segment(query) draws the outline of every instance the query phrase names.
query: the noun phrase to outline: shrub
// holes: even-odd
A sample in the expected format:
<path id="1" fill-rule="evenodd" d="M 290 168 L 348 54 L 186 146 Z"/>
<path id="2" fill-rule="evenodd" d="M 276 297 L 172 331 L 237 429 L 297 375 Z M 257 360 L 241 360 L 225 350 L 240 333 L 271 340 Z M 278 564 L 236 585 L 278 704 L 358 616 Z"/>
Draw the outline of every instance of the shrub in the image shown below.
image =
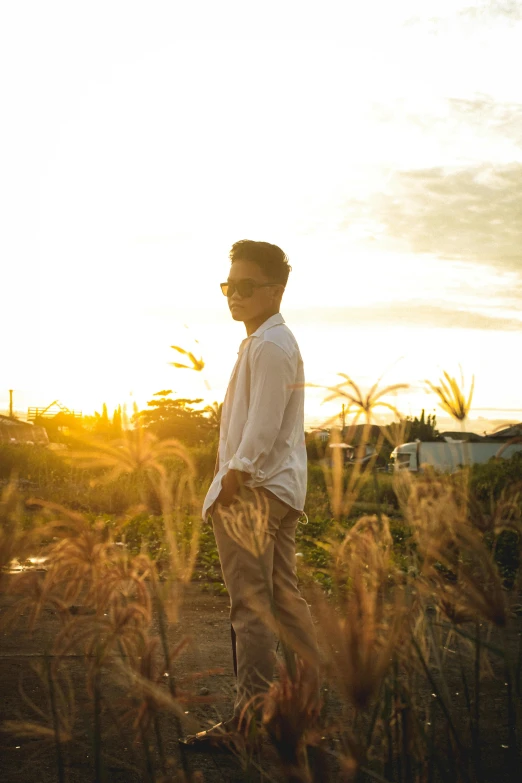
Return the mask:
<path id="1" fill-rule="evenodd" d="M 500 458 L 494 458 L 483 464 L 476 464 L 472 466 L 470 487 L 473 494 L 479 501 L 486 502 L 493 500 L 498 500 L 503 491 L 513 491 L 520 490 L 519 497 L 522 505 L 522 452 L 518 452 L 508 459 Z"/>

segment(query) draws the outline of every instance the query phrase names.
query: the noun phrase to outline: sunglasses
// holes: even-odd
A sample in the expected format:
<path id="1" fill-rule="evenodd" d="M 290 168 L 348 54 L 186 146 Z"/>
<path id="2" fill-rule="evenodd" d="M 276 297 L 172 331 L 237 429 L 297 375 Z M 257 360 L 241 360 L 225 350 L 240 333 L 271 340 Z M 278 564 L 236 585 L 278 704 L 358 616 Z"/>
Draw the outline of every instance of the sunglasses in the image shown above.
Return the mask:
<path id="1" fill-rule="evenodd" d="M 247 278 L 232 282 L 220 283 L 221 290 L 224 296 L 231 298 L 236 291 L 241 298 L 248 298 L 252 296 L 255 289 L 277 285 L 277 283 L 267 283 L 263 284 Z"/>

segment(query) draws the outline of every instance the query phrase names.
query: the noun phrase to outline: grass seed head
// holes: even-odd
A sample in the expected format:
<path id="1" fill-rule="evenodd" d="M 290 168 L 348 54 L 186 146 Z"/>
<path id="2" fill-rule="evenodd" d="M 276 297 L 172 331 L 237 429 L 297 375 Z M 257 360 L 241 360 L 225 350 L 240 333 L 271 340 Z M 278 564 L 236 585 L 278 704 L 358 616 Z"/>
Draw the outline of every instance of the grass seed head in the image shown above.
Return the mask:
<path id="1" fill-rule="evenodd" d="M 306 745 L 317 738 L 317 732 L 313 730 L 317 723 L 321 706 L 316 669 L 297 658 L 294 671 L 291 676 L 284 665 L 279 666 L 279 679 L 271 684 L 268 691 L 254 698 L 253 702 L 246 706 L 243 715 L 253 706 L 260 708 L 262 725 L 275 746 L 288 779 L 305 782 L 311 781 L 306 760 Z"/>
<path id="2" fill-rule="evenodd" d="M 444 370 L 443 375 L 438 384 L 434 384 L 430 381 L 426 381 L 427 387 L 437 395 L 440 407 L 453 418 L 458 421 L 463 422 L 467 419 L 471 408 L 475 380 L 473 376 L 469 392 L 466 397 L 464 389 L 465 383 L 461 372 L 461 384 Z"/>
<path id="3" fill-rule="evenodd" d="M 227 534 L 238 544 L 255 557 L 258 557 L 264 553 L 270 540 L 268 527 L 269 507 L 267 497 L 257 492 L 253 500 L 238 499 L 231 507 L 221 507 L 219 512 Z"/>
<path id="4" fill-rule="evenodd" d="M 396 569 L 390 558 L 391 537 L 388 520 L 384 517 L 380 520 L 376 517 L 362 517 L 340 544 L 337 552 L 332 551 L 335 561 L 336 602 L 319 599 L 318 622 L 320 635 L 327 647 L 327 666 L 329 675 L 337 684 L 347 702 L 362 710 L 367 707 L 378 690 L 400 641 L 406 610 L 402 589 L 394 587 L 390 596 L 390 577 Z"/>

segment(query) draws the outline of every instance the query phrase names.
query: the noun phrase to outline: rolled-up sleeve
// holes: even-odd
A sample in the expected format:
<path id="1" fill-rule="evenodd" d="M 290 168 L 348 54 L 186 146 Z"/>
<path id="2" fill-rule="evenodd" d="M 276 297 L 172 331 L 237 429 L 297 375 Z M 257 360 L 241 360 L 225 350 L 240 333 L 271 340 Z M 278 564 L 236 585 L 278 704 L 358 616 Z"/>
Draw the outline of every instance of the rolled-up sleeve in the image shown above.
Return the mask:
<path id="1" fill-rule="evenodd" d="M 292 386 L 296 381 L 296 359 L 289 356 L 283 348 L 271 341 L 263 341 L 253 347 L 251 358 L 250 395 L 247 420 L 242 435 L 240 445 L 230 461 L 228 468 L 245 472 L 251 475 L 255 481 L 262 481 L 265 477 L 264 465 L 266 458 L 270 453 L 279 434 L 285 410 L 293 390 Z"/>

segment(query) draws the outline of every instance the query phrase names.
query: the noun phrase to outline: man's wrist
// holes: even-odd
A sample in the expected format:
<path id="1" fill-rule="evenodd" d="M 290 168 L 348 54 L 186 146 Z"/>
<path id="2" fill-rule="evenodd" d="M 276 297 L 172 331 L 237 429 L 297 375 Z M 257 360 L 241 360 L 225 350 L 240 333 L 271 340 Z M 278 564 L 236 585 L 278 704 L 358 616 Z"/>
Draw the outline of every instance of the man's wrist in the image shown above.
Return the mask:
<path id="1" fill-rule="evenodd" d="M 219 498 L 227 504 L 231 503 L 236 496 L 241 494 L 242 487 L 244 486 L 246 479 L 250 476 L 246 472 L 230 469 L 225 475 L 222 480 L 222 486 Z"/>

